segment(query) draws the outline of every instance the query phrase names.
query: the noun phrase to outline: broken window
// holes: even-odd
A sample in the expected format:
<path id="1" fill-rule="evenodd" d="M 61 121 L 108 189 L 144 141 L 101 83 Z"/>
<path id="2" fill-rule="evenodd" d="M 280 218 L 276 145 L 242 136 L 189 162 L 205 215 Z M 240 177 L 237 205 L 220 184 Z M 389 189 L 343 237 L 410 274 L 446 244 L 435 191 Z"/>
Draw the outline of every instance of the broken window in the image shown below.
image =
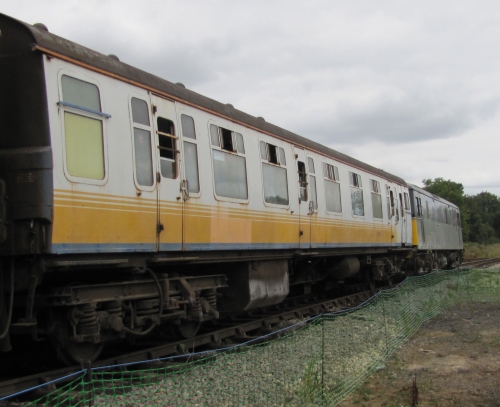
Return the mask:
<path id="1" fill-rule="evenodd" d="M 177 155 L 176 148 L 176 139 L 174 125 L 172 121 L 158 116 L 157 123 L 158 145 L 160 156 L 160 169 L 163 177 L 173 179 L 177 178 L 177 170 L 176 159 Z"/>
<path id="2" fill-rule="evenodd" d="M 352 214 L 358 216 L 364 216 L 364 203 L 362 185 L 361 176 L 358 174 L 353 172 L 349 172 L 351 191 Z"/>
<path id="3" fill-rule="evenodd" d="M 303 202 L 308 200 L 307 188 L 307 175 L 304 162 L 299 161 L 297 162 L 298 172 L 299 192 L 299 196 L 300 202 Z"/>

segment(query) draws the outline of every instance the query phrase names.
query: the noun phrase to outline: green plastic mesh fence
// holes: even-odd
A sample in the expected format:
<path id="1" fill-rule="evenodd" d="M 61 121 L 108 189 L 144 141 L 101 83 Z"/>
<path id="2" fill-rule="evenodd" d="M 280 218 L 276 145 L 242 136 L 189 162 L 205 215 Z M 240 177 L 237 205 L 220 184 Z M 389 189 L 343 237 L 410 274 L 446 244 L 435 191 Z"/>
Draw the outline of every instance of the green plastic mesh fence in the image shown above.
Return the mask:
<path id="1" fill-rule="evenodd" d="M 103 370 L 93 370 L 82 373 L 78 378 L 54 392 L 30 404 L 38 406 L 296 406 L 335 406 L 362 383 L 366 378 L 383 365 L 385 360 L 419 329 L 422 323 L 434 317 L 446 309 L 463 302 L 500 301 L 500 272 L 484 270 L 456 270 L 409 278 L 394 289 L 381 292 L 357 308 L 340 313 L 324 315 L 309 321 L 302 321 L 284 331 L 282 337 L 266 343 L 233 348 L 223 352 L 193 355 L 191 362 L 181 363 L 171 359 L 147 370 L 134 370 L 134 366 Z"/>

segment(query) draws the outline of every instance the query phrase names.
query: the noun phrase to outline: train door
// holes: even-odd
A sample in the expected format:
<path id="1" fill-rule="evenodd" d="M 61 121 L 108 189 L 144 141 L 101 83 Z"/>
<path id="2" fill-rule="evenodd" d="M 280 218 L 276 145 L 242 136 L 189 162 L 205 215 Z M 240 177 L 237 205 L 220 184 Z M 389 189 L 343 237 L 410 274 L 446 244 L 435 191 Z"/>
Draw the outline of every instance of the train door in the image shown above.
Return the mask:
<path id="1" fill-rule="evenodd" d="M 316 178 L 317 172 L 315 162 L 312 156 L 307 155 L 307 166 L 306 164 L 308 181 L 309 191 L 309 210 L 308 212 L 310 224 L 310 247 L 314 247 L 321 241 L 318 225 L 318 215 L 317 183 Z M 318 165 L 318 171 L 321 171 L 321 167 Z"/>
<path id="2" fill-rule="evenodd" d="M 403 188 L 402 193 L 402 201 L 403 199 L 402 208 L 402 213 L 404 217 L 404 225 L 405 233 L 404 231 L 405 239 L 401 241 L 405 245 L 411 245 L 412 241 L 412 219 L 410 201 L 408 190 Z"/>
<path id="3" fill-rule="evenodd" d="M 311 231 L 311 214 L 314 213 L 314 202 L 310 198 L 308 176 L 306 160 L 307 158 L 304 150 L 294 146 L 294 151 L 296 162 L 296 166 L 298 186 L 299 218 L 299 248 L 310 248 L 311 240 L 310 229 Z"/>
<path id="4" fill-rule="evenodd" d="M 407 222 L 405 210 L 404 206 L 403 195 L 401 189 L 398 193 L 398 197 L 399 197 L 398 201 L 400 216 L 400 228 L 401 244 L 404 245 L 406 241 L 407 236 L 407 232 L 406 228 Z"/>
<path id="5" fill-rule="evenodd" d="M 388 210 L 389 214 L 388 219 L 389 219 L 388 223 L 390 224 L 391 228 L 391 244 L 395 244 L 399 241 L 400 237 L 399 220 L 400 220 L 396 187 L 394 185 L 388 184 L 387 187 Z"/>
<path id="6" fill-rule="evenodd" d="M 133 230 L 130 240 L 137 244 L 138 250 L 149 251 L 157 251 L 157 234 L 156 230 L 158 221 L 157 196 L 158 196 L 156 175 L 157 161 L 157 157 L 155 151 L 156 140 L 153 129 L 150 105 L 145 99 L 134 96 L 130 100 L 130 105 L 132 121 L 132 135 L 134 170 L 133 175 L 137 199 L 134 206 L 139 210 L 126 218 L 127 226 L 127 230 Z"/>
<path id="7" fill-rule="evenodd" d="M 181 193 L 180 154 L 181 147 L 179 140 L 176 119 L 175 102 L 151 94 L 151 104 L 153 115 L 156 148 L 157 148 L 158 165 L 156 174 L 158 219 L 156 227 L 157 239 L 157 249 L 161 251 L 178 250 L 182 249 L 182 231 L 183 201 Z"/>
<path id="8" fill-rule="evenodd" d="M 181 112 L 180 115 L 182 149 L 183 153 L 181 163 L 181 179 L 180 184 L 183 203 L 183 250 L 187 250 L 189 246 L 201 241 L 204 231 L 211 229 L 207 224 L 211 220 L 206 216 L 200 216 L 201 190 L 200 180 L 198 151 L 199 135 L 196 128 L 194 119 L 190 114 Z"/>

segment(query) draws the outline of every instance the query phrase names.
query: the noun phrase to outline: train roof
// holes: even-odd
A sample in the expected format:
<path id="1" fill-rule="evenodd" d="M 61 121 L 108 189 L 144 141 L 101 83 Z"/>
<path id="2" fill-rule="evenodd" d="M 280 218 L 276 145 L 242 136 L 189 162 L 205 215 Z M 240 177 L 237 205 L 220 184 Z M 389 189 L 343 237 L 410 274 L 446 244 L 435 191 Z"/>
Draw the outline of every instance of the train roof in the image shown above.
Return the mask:
<path id="1" fill-rule="evenodd" d="M 411 190 L 415 190 L 420 193 L 433 199 L 457 209 L 458 211 L 458 206 L 451 202 L 446 200 L 443 198 L 430 192 L 415 185 L 411 184 L 407 184 L 409 189 Z"/>
<path id="2" fill-rule="evenodd" d="M 129 65 L 120 61 L 115 57 L 102 54 L 46 31 L 42 25 L 30 25 L 0 13 L 0 21 L 7 19 L 18 24 L 20 29 L 24 29 L 30 32 L 34 42 L 30 45 L 33 51 L 38 51 L 85 67 L 126 82 L 136 85 L 178 101 L 204 110 L 244 126 L 279 138 L 363 170 L 402 185 L 408 185 L 403 179 L 367 164 L 349 156 L 289 131 L 267 122 L 262 118 L 252 116 L 235 108 L 231 105 L 221 103 L 178 85 Z"/>

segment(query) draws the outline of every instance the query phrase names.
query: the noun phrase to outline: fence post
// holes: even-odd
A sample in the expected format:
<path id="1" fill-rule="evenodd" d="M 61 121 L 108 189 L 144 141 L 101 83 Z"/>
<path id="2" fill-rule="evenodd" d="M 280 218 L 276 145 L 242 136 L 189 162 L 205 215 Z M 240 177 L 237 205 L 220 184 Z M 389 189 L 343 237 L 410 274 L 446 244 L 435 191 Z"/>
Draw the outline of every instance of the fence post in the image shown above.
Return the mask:
<path id="1" fill-rule="evenodd" d="M 384 359 L 387 357 L 389 350 L 388 344 L 387 325 L 385 307 L 385 299 L 384 292 L 381 292 L 381 295 L 378 297 L 381 297 L 382 301 L 382 308 L 384 323 L 384 334 L 386 347 L 386 351 Z"/>
<path id="2" fill-rule="evenodd" d="M 86 368 L 86 372 L 84 378 L 84 388 L 85 396 L 86 398 L 88 394 L 88 406 L 91 407 L 94 405 L 94 387 L 92 377 L 92 371 L 91 362 L 89 361 Z"/>
<path id="3" fill-rule="evenodd" d="M 320 314 L 321 321 L 322 333 L 321 354 L 321 394 L 322 404 L 324 407 L 325 403 L 325 395 L 324 376 L 325 354 L 325 321 L 324 314 Z"/>

